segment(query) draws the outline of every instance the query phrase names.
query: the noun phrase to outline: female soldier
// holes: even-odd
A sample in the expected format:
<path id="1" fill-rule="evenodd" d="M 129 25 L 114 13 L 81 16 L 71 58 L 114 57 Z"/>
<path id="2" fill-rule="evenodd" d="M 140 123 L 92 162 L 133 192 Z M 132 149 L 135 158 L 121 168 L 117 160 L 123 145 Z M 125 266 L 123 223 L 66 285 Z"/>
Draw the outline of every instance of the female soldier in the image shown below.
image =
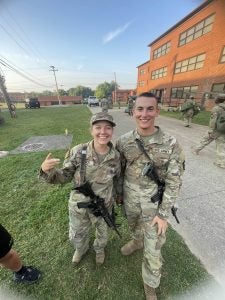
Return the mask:
<path id="1" fill-rule="evenodd" d="M 40 176 L 49 183 L 65 183 L 73 180 L 75 188 L 81 185 L 86 181 L 90 183 L 94 193 L 105 200 L 105 204 L 110 213 L 112 209 L 113 199 L 113 184 L 114 178 L 119 176 L 120 172 L 120 165 L 119 154 L 114 148 L 111 142 L 113 131 L 113 127 L 116 126 L 110 114 L 102 112 L 92 116 L 91 121 L 91 134 L 94 139 L 85 144 L 78 145 L 71 149 L 64 162 L 62 170 L 55 167 L 60 163 L 59 159 L 52 158 L 50 152 L 41 166 Z M 104 249 L 107 243 L 107 225 L 102 217 L 95 217 L 89 209 L 83 208 L 78 209 L 77 202 L 89 202 L 90 198 L 85 196 L 74 189 L 71 192 L 69 202 L 69 236 L 71 241 L 75 248 L 75 252 L 72 261 L 76 264 L 80 262 L 83 256 L 89 248 L 89 231 L 92 224 L 95 225 L 96 233 L 94 243 L 94 249 L 96 253 L 96 264 L 103 264 L 105 257 Z"/>

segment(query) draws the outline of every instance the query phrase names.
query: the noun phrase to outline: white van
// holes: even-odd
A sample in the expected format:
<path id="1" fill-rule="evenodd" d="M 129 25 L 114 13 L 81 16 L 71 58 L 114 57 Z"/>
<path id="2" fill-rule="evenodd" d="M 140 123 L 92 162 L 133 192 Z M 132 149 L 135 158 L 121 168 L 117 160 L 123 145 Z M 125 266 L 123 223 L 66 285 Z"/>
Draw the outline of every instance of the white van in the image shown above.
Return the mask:
<path id="1" fill-rule="evenodd" d="M 88 105 L 91 106 L 99 106 L 99 101 L 96 96 L 89 96 L 88 99 Z"/>

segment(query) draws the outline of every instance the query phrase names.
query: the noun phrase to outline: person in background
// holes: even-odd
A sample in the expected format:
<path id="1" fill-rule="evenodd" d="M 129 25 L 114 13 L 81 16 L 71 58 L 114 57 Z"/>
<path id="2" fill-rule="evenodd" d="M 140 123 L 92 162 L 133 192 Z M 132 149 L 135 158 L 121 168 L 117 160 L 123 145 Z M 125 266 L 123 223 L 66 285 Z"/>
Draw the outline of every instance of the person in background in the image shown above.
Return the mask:
<path id="1" fill-rule="evenodd" d="M 101 100 L 101 102 L 102 112 L 106 112 L 107 113 L 109 108 L 109 104 L 108 99 L 104 98 Z"/>
<path id="2" fill-rule="evenodd" d="M 197 109 L 196 103 L 193 96 L 191 96 L 191 97 L 185 100 L 181 107 L 181 110 L 184 122 L 184 126 L 187 127 L 191 127 L 192 120 L 197 111 L 196 109 Z"/>
<path id="3" fill-rule="evenodd" d="M 214 163 L 217 166 L 221 168 L 225 168 L 225 94 L 221 94 L 216 98 L 215 103 L 216 104 L 213 108 L 211 112 L 209 124 L 209 128 L 206 134 L 201 140 L 199 145 L 193 149 L 194 154 L 198 155 L 201 150 L 210 143 L 215 140 L 216 144 L 216 159 Z M 220 128 L 220 126 L 224 126 L 224 129 Z M 224 117 L 222 118 L 221 119 L 223 113 Z"/>

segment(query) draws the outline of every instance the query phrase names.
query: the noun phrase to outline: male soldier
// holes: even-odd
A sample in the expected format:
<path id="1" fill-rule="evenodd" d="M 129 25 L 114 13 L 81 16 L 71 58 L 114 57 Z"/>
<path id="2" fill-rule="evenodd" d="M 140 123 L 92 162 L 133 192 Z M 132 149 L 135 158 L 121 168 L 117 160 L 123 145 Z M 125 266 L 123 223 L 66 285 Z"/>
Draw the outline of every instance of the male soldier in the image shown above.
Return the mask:
<path id="1" fill-rule="evenodd" d="M 194 153 L 198 155 L 201 150 L 210 143 L 215 140 L 216 144 L 216 160 L 214 163 L 217 167 L 225 168 L 225 131 L 223 132 L 219 131 L 217 127 L 217 121 L 219 117 L 225 110 L 225 94 L 221 94 L 216 98 L 215 103 L 216 104 L 212 110 L 210 118 L 209 127 L 209 129 L 206 135 L 201 140 L 199 145 L 194 149 Z"/>
<path id="2" fill-rule="evenodd" d="M 194 114 L 195 113 L 194 108 L 196 105 L 195 101 L 193 96 L 192 96 L 188 99 L 186 99 L 181 107 L 181 111 L 183 116 L 184 124 L 185 127 L 190 127 L 191 125 Z"/>
<path id="3" fill-rule="evenodd" d="M 109 107 L 108 99 L 104 98 L 101 100 L 101 102 L 102 112 L 106 112 L 107 114 Z"/>
<path id="4" fill-rule="evenodd" d="M 155 126 L 155 119 L 159 114 L 159 110 L 157 100 L 155 95 L 151 93 L 142 93 L 137 97 L 134 105 L 133 114 L 137 128 L 129 132 L 118 139 L 116 146 L 121 155 L 122 172 L 123 176 L 120 183 L 117 187 L 121 197 L 118 197 L 118 203 L 123 200 L 128 221 L 131 230 L 134 238 L 121 248 L 122 255 L 130 255 L 135 251 L 144 247 L 144 257 L 142 265 L 142 276 L 144 283 L 144 287 L 147 300 L 157 300 L 155 289 L 159 286 L 160 282 L 162 261 L 161 253 L 161 249 L 166 240 L 167 221 L 171 207 L 173 206 L 181 186 L 181 175 L 183 171 L 183 153 L 175 137 L 164 134 L 158 126 Z M 165 189 L 163 195 L 162 203 L 152 203 L 152 197 L 158 192 L 158 185 L 146 173 L 146 168 L 150 169 L 154 167 L 159 177 L 165 181 Z M 123 185 L 123 190 L 120 186 Z"/>
<path id="5" fill-rule="evenodd" d="M 41 274 L 39 270 L 33 267 L 29 266 L 24 266 L 17 252 L 16 251 L 12 249 L 13 243 L 13 239 L 9 232 L 0 224 L 0 243 L 1 241 L 0 248 L 0 265 L 14 272 L 14 276 L 13 278 L 15 282 L 20 283 L 34 283 L 40 278 Z"/>

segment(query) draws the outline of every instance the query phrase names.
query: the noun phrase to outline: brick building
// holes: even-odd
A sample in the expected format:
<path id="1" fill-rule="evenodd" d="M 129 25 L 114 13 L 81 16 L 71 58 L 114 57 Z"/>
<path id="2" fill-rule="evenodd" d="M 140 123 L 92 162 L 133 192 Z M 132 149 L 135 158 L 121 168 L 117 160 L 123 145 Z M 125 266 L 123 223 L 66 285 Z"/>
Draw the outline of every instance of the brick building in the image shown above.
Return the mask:
<path id="1" fill-rule="evenodd" d="M 24 102 L 25 98 L 25 94 L 24 93 L 16 92 L 12 93 L 14 92 L 9 92 L 11 93 L 8 93 L 10 98 L 12 102 L 19 103 Z M 5 102 L 3 95 L 0 90 L 0 102 Z"/>
<path id="2" fill-rule="evenodd" d="M 117 89 L 116 94 L 117 101 L 118 99 L 122 102 L 127 102 L 128 97 L 131 95 L 135 95 L 136 93 L 136 91 L 135 90 L 127 89 Z M 116 103 L 115 96 L 115 91 L 113 91 L 112 94 L 112 99 L 113 103 Z"/>
<path id="3" fill-rule="evenodd" d="M 56 96 L 38 96 L 38 100 L 40 101 L 41 106 L 59 105 L 58 97 Z M 60 96 L 61 102 L 61 104 L 65 105 L 65 104 L 69 105 L 74 104 L 80 104 L 82 99 L 82 96 Z"/>
<path id="4" fill-rule="evenodd" d="M 150 60 L 138 66 L 138 72 L 137 93 L 148 91 L 154 92 L 161 100 L 163 104 L 178 106 L 187 97 L 191 95 L 209 111 L 214 104 L 214 99 L 217 94 L 225 92 L 225 35 L 224 31 L 225 27 L 225 0 L 205 0 L 202 4 L 180 21 L 148 45 L 150 48 Z"/>

